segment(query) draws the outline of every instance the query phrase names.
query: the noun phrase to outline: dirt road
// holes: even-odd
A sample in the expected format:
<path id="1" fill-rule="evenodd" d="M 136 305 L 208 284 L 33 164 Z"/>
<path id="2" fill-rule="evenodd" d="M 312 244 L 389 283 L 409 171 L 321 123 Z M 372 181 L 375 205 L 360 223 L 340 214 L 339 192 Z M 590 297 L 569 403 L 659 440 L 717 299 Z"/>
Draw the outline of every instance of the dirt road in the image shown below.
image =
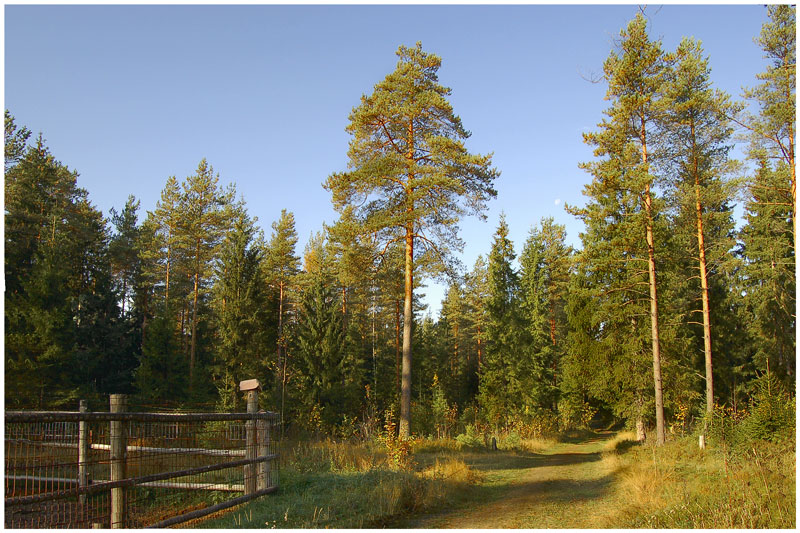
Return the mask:
<path id="1" fill-rule="evenodd" d="M 606 437 L 598 437 L 578 443 L 560 443 L 538 454 L 524 454 L 517 462 L 493 464 L 489 453 L 484 464 L 474 464 L 474 468 L 484 471 L 485 478 L 467 504 L 443 513 L 413 517 L 396 526 L 407 528 L 585 528 L 602 527 L 601 518 L 610 497 L 611 476 L 601 461 L 601 452 Z"/>

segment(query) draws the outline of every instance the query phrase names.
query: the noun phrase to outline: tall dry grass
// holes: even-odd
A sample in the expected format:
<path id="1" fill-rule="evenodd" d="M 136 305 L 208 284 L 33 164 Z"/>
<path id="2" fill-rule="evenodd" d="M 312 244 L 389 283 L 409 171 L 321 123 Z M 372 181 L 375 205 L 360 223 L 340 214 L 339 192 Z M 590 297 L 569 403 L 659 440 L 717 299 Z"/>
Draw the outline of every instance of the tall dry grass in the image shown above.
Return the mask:
<path id="1" fill-rule="evenodd" d="M 607 444 L 602 460 L 605 467 L 616 478 L 614 499 L 599 519 L 598 527 L 677 528 L 795 528 L 796 503 L 795 498 L 795 451 L 793 442 L 778 444 L 754 440 L 749 449 L 733 455 L 712 446 L 705 450 L 699 449 L 696 437 L 688 437 L 669 442 L 662 447 L 635 444 L 633 434 L 621 434 Z"/>

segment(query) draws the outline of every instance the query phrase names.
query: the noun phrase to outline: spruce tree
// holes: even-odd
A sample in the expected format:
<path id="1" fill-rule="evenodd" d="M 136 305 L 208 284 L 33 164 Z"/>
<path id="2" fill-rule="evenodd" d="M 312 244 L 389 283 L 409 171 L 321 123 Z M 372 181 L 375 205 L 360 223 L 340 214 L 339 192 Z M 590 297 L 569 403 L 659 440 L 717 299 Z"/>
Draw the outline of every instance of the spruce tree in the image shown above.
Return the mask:
<path id="1" fill-rule="evenodd" d="M 518 275 L 513 266 L 515 255 L 504 215 L 502 215 L 494 238 L 488 262 L 487 328 L 486 333 L 487 340 L 485 366 L 481 375 L 480 388 L 480 402 L 488 420 L 496 426 L 510 421 L 515 414 L 519 414 L 529 398 L 529 389 L 524 385 L 530 376 L 527 362 L 522 356 L 521 317 L 519 311 L 520 300 Z"/>
<path id="2" fill-rule="evenodd" d="M 322 421 L 329 426 L 341 421 L 348 394 L 346 389 L 350 385 L 345 351 L 346 339 L 342 326 L 342 319 L 335 291 L 325 286 L 323 276 L 319 274 L 314 274 L 300 302 L 296 341 L 297 345 L 297 363 L 304 386 L 304 395 L 301 401 L 308 411 L 315 407 L 321 411 Z"/>
<path id="3" fill-rule="evenodd" d="M 88 201 L 88 193 L 77 186 L 78 175 L 52 157 L 41 136 L 5 174 L 5 273 L 6 277 L 5 320 L 6 399 L 11 406 L 57 405 L 74 400 L 78 394 L 105 391 L 112 385 L 123 389 L 130 381 L 129 372 L 135 355 L 129 349 L 128 334 L 121 325 L 116 296 L 110 282 L 111 269 L 108 254 L 108 234 L 103 215 Z M 42 392 L 46 387 L 51 391 L 46 400 Z"/>
<path id="4" fill-rule="evenodd" d="M 755 362 L 758 370 L 775 372 L 789 383 L 794 379 L 796 363 L 796 291 L 795 264 L 796 260 L 792 244 L 792 207 L 790 191 L 784 186 L 790 171 L 781 160 L 774 168 L 767 160 L 761 160 L 749 188 L 745 205 L 745 224 L 740 233 L 744 263 L 741 289 L 745 296 L 747 312 L 747 324 L 755 343 Z"/>
<path id="5" fill-rule="evenodd" d="M 232 226 L 225 236 L 214 260 L 214 274 L 215 282 L 212 289 L 215 339 L 214 345 L 215 363 L 214 376 L 220 398 L 220 405 L 227 410 L 237 408 L 239 394 L 235 386 L 242 380 L 254 378 L 266 382 L 266 365 L 262 355 L 268 348 L 268 299 L 262 271 L 263 251 L 260 234 L 242 202 L 234 206 Z"/>
<path id="6" fill-rule="evenodd" d="M 130 313 L 131 302 L 136 285 L 139 280 L 141 271 L 141 255 L 138 247 L 140 242 L 137 212 L 141 203 L 130 194 L 122 211 L 118 213 L 113 207 L 111 211 L 111 221 L 114 226 L 115 232 L 109 244 L 109 252 L 116 290 L 120 293 L 121 305 L 121 310 L 124 315 L 127 309 Z"/>
<path id="7" fill-rule="evenodd" d="M 565 227 L 554 223 L 552 216 L 541 219 L 541 228 L 532 228 L 520 257 L 520 275 L 521 307 L 525 324 L 527 328 L 529 344 L 527 349 L 535 374 L 532 393 L 539 407 L 556 409 L 558 400 L 558 370 L 560 358 L 564 351 L 564 339 L 566 332 L 565 300 L 570 271 L 572 249 L 565 243 L 566 235 Z"/>
<path id="8" fill-rule="evenodd" d="M 471 341 L 471 347 L 470 354 L 474 353 L 474 357 L 468 362 L 466 385 L 467 389 L 467 397 L 471 400 L 478 394 L 480 378 L 483 372 L 485 365 L 488 317 L 487 312 L 487 304 L 489 292 L 487 264 L 483 256 L 479 255 L 472 269 L 465 278 L 465 297 L 467 325 Z"/>

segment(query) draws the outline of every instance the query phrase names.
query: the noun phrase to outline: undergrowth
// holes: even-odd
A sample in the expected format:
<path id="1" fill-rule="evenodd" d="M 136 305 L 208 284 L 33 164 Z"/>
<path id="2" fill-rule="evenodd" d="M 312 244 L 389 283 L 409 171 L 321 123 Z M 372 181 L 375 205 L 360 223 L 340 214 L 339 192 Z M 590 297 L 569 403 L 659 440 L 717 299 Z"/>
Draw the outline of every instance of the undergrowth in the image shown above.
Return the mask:
<path id="1" fill-rule="evenodd" d="M 280 490 L 275 494 L 248 504 L 197 525 L 204 528 L 351 528 L 380 527 L 388 521 L 407 514 L 436 509 L 459 500 L 467 488 L 479 480 L 479 475 L 461 460 L 446 453 L 436 453 L 436 448 L 444 452 L 455 448 L 451 441 L 441 441 L 437 447 L 423 439 L 410 442 L 411 451 L 427 455 L 421 467 L 415 460 L 408 461 L 407 468 L 400 468 L 385 446 L 372 442 L 360 443 L 327 441 L 286 444 L 281 457 L 280 476 Z"/>
<path id="2" fill-rule="evenodd" d="M 597 527 L 657 528 L 796 528 L 796 446 L 794 412 L 794 399 L 767 377 L 760 385 L 763 389 L 755 397 L 748 412 L 735 416 L 723 409 L 718 410 L 709 429 L 707 449 L 700 449 L 697 443 L 701 428 L 697 428 L 695 434 L 668 442 L 663 446 L 637 445 L 632 434 L 621 434 L 607 445 L 602 461 L 616 477 L 616 502 Z"/>

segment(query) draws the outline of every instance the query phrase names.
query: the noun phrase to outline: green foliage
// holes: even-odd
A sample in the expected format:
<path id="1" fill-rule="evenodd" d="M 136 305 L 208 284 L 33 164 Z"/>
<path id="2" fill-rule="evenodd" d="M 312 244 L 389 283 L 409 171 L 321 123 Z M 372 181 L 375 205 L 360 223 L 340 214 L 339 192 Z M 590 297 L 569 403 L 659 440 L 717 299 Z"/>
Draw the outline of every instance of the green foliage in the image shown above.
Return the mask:
<path id="1" fill-rule="evenodd" d="M 264 353 L 271 348 L 268 333 L 270 324 L 267 306 L 268 301 L 262 269 L 263 253 L 260 243 L 261 237 L 243 205 L 236 209 L 231 229 L 224 238 L 214 261 L 214 272 L 216 279 L 212 292 L 212 303 L 213 317 L 216 334 L 214 345 L 214 368 L 213 373 L 221 404 L 229 409 L 244 408 L 236 384 L 242 380 L 256 378 L 264 384 L 269 383 Z"/>
<path id="2" fill-rule="evenodd" d="M 487 340 L 485 366 L 481 369 L 479 400 L 486 419 L 495 426 L 504 425 L 530 403 L 530 387 L 527 381 L 532 375 L 528 367 L 530 361 L 523 357 L 522 347 L 525 340 L 522 335 L 519 308 L 519 277 L 512 264 L 515 257 L 512 243 L 508 237 L 509 229 L 502 215 L 489 256 L 488 269 L 487 327 L 486 334 Z"/>
<path id="3" fill-rule="evenodd" d="M 294 215 L 283 208 L 279 219 L 272 224 L 273 232 L 269 241 L 266 245 L 263 264 L 265 278 L 269 287 L 272 304 L 271 314 L 275 315 L 275 322 L 277 326 L 275 332 L 276 358 L 272 360 L 272 364 L 274 380 L 274 405 L 280 405 L 281 413 L 284 413 L 285 395 L 285 388 L 287 377 L 286 349 L 289 343 L 285 321 L 285 315 L 290 303 L 294 300 L 293 289 L 294 281 L 299 269 L 299 258 L 296 254 L 297 235 L 295 227 Z"/>
<path id="4" fill-rule="evenodd" d="M 6 108 L 4 116 L 4 135 L 5 143 L 4 156 L 5 170 L 6 172 L 18 162 L 23 156 L 27 148 L 27 143 L 32 133 L 25 127 L 17 127 L 14 118 Z"/>
<path id="5" fill-rule="evenodd" d="M 242 409 L 238 381 L 257 376 L 263 383 L 262 407 L 281 411 L 290 428 L 373 440 L 392 404 L 412 413 L 415 435 L 446 437 L 462 430 L 465 443 L 476 426 L 512 441 L 588 426 L 590 422 L 651 424 L 657 410 L 652 377 L 654 353 L 660 352 L 665 412 L 675 433 L 687 432 L 702 413 L 704 354 L 713 345 L 714 398 L 731 410 L 714 419 L 709 439 L 729 443 L 782 438 L 794 422 L 789 413 L 796 373 L 795 182 L 793 139 L 795 127 L 795 7 L 769 6 L 769 19 L 757 41 L 770 63 L 746 95 L 757 115 L 747 116 L 725 94 L 713 89 L 710 62 L 698 41 L 685 38 L 673 53 L 648 37 L 646 17 L 638 16 L 627 25 L 603 66 L 609 106 L 596 131 L 584 135 L 596 158 L 583 166 L 591 175 L 585 207 L 568 209 L 585 223 L 580 254 L 568 247 L 564 228 L 546 216 L 532 229 L 517 263 L 509 228 L 502 217 L 491 247 L 466 275 L 457 275 L 451 252 L 461 249 L 458 224 L 463 216 L 482 213 L 496 193 L 490 155 L 470 154 L 465 144 L 469 136 L 449 102 L 450 90 L 438 82 L 441 59 L 417 46 L 399 48 L 397 67 L 364 96 L 349 116 L 349 167 L 325 180 L 340 220 L 314 234 L 306 246 L 301 271 L 294 215 L 283 209 L 269 241 L 205 159 L 185 181 L 168 177 L 156 207 L 139 224 L 139 201 L 131 197 L 106 220 L 77 185 L 78 174 L 61 163 L 5 111 L 5 358 L 7 406 L 64 406 L 79 398 L 138 389 L 144 401 L 202 402 L 217 397 L 219 410 Z M 751 131 L 750 156 L 756 165 L 744 192 L 744 227 L 734 234 L 735 164 L 729 160 L 733 120 Z M 452 274 L 438 321 L 426 312 L 419 293 L 424 275 Z M 407 359 L 414 336 L 414 368 L 401 369 L 401 330 Z M 706 268 L 707 286 L 694 274 Z M 700 295 L 708 295 L 707 309 L 700 310 Z"/>
<path id="6" fill-rule="evenodd" d="M 570 273 L 572 250 L 566 243 L 566 233 L 564 225 L 557 225 L 551 217 L 541 219 L 541 229 L 533 227 L 520 257 L 520 286 L 523 320 L 527 327 L 529 343 L 526 352 L 531 361 L 532 378 L 529 382 L 531 387 L 530 395 L 535 406 L 557 409 L 559 390 L 558 384 L 567 328 L 565 309 L 566 291 Z"/>
<path id="7" fill-rule="evenodd" d="M 455 424 L 455 420 L 457 413 L 456 405 L 450 406 L 442 386 L 439 382 L 438 377 L 435 373 L 432 385 L 431 417 L 432 417 L 437 438 L 449 438 L 451 432 Z"/>
<path id="8" fill-rule="evenodd" d="M 353 413 L 353 406 L 358 384 L 351 381 L 351 375 L 346 356 L 346 342 L 340 305 L 333 291 L 323 285 L 323 278 L 318 274 L 313 279 L 304 294 L 300 303 L 300 314 L 296 335 L 298 360 L 296 364 L 301 376 L 304 394 L 300 401 L 307 409 L 319 408 L 324 426 L 329 428 L 340 421 L 343 413 Z"/>
<path id="9" fill-rule="evenodd" d="M 425 270 L 439 272 L 450 269 L 450 250 L 462 248 L 457 225 L 461 217 L 470 213 L 481 214 L 487 201 L 497 195 L 492 185 L 499 173 L 491 167 L 491 155 L 470 155 L 463 142 L 470 136 L 447 100 L 451 90 L 439 84 L 437 74 L 442 59 L 422 50 L 420 42 L 413 48 L 402 46 L 396 51 L 399 59 L 396 69 L 376 85 L 372 94 L 362 96 L 360 105 L 351 112 L 347 131 L 353 136 L 348 153 L 350 171 L 331 174 L 324 185 L 331 193 L 334 206 L 349 222 L 352 234 L 376 240 L 385 249 L 399 242 L 405 251 L 403 381 L 401 399 L 401 431 L 407 436 L 410 430 L 411 375 L 414 274 Z"/>
<path id="10" fill-rule="evenodd" d="M 117 304 L 119 296 L 113 289 L 108 248 L 109 238 L 103 217 L 88 201 L 88 193 L 77 186 L 77 173 L 68 169 L 53 157 L 41 137 L 7 170 L 5 184 L 5 325 L 6 398 L 9 406 L 62 406 L 74 401 L 79 394 L 88 395 L 111 392 L 125 392 L 130 388 L 132 370 L 137 363 L 136 330 L 122 320 Z"/>
<path id="11" fill-rule="evenodd" d="M 729 407 L 717 407 L 710 424 L 709 439 L 710 443 L 725 450 L 740 454 L 748 451 L 754 441 L 768 441 L 778 443 L 790 441 L 795 436 L 796 420 L 796 398 L 790 395 L 781 381 L 774 374 L 764 373 L 752 382 L 753 388 L 749 405 L 746 409 L 734 410 Z"/>
<path id="12" fill-rule="evenodd" d="M 756 76 L 762 82 L 755 87 L 744 91 L 744 97 L 756 103 L 760 109 L 758 114 L 745 117 L 744 124 L 752 132 L 751 149 L 755 158 L 759 159 L 768 154 L 777 154 L 790 166 L 794 166 L 794 139 L 796 129 L 796 7 L 791 5 L 771 5 L 767 7 L 769 20 L 762 28 L 761 34 L 756 40 L 770 62 L 765 72 Z"/>
<path id="13" fill-rule="evenodd" d="M 142 356 L 141 363 L 136 372 L 136 384 L 139 396 L 142 400 L 153 403 L 168 402 L 186 398 L 189 383 L 188 378 L 188 367 L 185 359 L 180 349 L 180 344 L 176 334 L 176 325 L 174 319 L 174 313 L 167 307 L 163 307 L 150 322 L 142 349 Z"/>
<path id="14" fill-rule="evenodd" d="M 465 428 L 465 432 L 456 436 L 455 439 L 462 448 L 482 448 L 485 446 L 484 442 L 483 435 L 479 433 L 476 427 L 469 423 Z"/>
<path id="15" fill-rule="evenodd" d="M 744 300 L 745 323 L 752 338 L 756 354 L 753 361 L 762 372 L 768 368 L 786 380 L 793 380 L 796 366 L 795 355 L 796 296 L 795 255 L 792 243 L 791 193 L 786 187 L 788 169 L 782 163 L 773 168 L 767 161 L 761 160 L 749 188 L 744 217 L 746 222 L 740 233 L 742 244 L 740 251 L 744 259 L 741 291 L 745 293 Z"/>

